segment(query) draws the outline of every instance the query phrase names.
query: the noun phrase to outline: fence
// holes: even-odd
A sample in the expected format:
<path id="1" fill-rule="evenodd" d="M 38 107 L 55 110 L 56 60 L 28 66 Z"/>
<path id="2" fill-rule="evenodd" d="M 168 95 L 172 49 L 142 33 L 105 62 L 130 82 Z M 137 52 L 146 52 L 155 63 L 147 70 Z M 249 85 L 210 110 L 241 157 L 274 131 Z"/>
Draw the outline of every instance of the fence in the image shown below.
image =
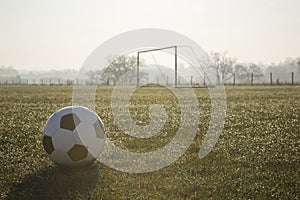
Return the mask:
<path id="1" fill-rule="evenodd" d="M 236 84 L 236 76 L 237 75 L 233 74 L 233 78 L 232 83 L 229 82 L 230 85 L 299 85 L 300 83 L 300 79 L 299 81 L 295 81 L 295 76 L 294 72 L 292 72 L 290 73 L 290 77 L 288 81 L 287 80 L 281 81 L 279 77 L 275 77 L 276 78 L 276 82 L 273 81 L 274 76 L 272 72 L 270 72 L 269 75 L 269 81 L 264 80 L 263 82 L 260 78 L 257 78 L 257 80 L 255 80 L 255 77 L 252 72 L 250 75 L 250 80 L 249 82 L 241 83 Z"/>
<path id="2" fill-rule="evenodd" d="M 34 79 L 30 79 L 6 78 L 0 77 L 0 85 L 40 85 L 38 86 L 45 85 L 61 86 L 66 85 L 94 85 L 98 83 L 95 81 L 90 80 L 86 79 L 82 80 L 77 79 L 73 80 L 67 79 L 54 79 L 48 78 Z"/>
<path id="3" fill-rule="evenodd" d="M 97 80 L 81 79 L 70 80 L 66 79 L 40 78 L 42 79 L 23 79 L 16 77 L 0 77 L 0 85 L 54 85 L 58 86 L 69 85 L 94 85 L 98 84 Z M 263 82 L 260 78 L 256 78 L 252 73 L 250 76 L 248 81 L 244 82 L 237 82 L 235 73 L 232 77 L 232 80 L 225 82 L 225 85 L 300 85 L 300 79 L 296 80 L 295 73 L 291 71 L 289 81 L 285 80 L 285 81 L 280 80 L 278 77 L 274 77 L 273 73 L 271 71 L 269 74 L 269 81 L 266 81 L 266 78 Z M 208 84 L 205 78 L 201 79 L 194 78 L 191 74 L 190 79 L 188 84 L 194 86 L 205 86 Z M 147 81 L 148 84 L 165 84 L 171 86 L 175 84 L 170 80 L 168 76 L 163 79 L 156 78 L 156 80 L 149 81 L 149 78 Z M 116 81 L 108 80 L 99 85 L 115 85 Z M 178 85 L 183 85 L 180 80 L 180 77 L 178 77 Z M 135 84 L 125 83 L 121 85 L 133 85 Z"/>

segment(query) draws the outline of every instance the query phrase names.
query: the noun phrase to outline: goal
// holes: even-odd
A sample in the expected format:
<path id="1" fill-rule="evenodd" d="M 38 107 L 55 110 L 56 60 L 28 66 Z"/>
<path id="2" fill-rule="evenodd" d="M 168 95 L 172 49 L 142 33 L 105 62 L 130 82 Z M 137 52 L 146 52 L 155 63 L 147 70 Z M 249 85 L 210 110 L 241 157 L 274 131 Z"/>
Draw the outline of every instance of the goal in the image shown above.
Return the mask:
<path id="1" fill-rule="evenodd" d="M 197 58 L 196 54 L 191 46 L 183 46 L 173 45 L 175 46 L 170 46 L 159 48 L 155 48 L 146 50 L 142 50 L 137 52 L 137 82 L 136 84 L 138 88 L 140 85 L 140 58 L 141 54 L 149 53 L 157 51 L 161 51 L 173 49 L 174 51 L 174 85 L 176 88 L 180 85 L 182 86 L 179 79 L 178 72 L 178 48 L 188 48 L 191 54 L 194 58 L 194 64 L 185 59 L 181 56 L 179 54 L 179 58 L 185 60 L 197 74 L 201 75 L 202 83 L 203 83 L 202 87 L 206 87 L 211 84 L 210 78 L 208 76 L 206 72 L 207 70 L 204 69 L 207 64 L 203 63 L 204 62 Z M 190 86 L 195 87 L 200 87 L 201 83 L 199 82 L 198 81 L 198 86 L 193 85 L 193 72 L 191 76 L 190 75 L 191 82 Z M 196 64 L 197 66 L 193 65 Z"/>

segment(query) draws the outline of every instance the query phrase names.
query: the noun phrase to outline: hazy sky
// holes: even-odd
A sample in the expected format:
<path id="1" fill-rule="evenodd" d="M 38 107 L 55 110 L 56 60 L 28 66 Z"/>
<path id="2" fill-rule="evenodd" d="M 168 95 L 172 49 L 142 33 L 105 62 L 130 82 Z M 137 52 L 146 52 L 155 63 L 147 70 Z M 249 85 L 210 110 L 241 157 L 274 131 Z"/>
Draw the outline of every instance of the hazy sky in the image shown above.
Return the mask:
<path id="1" fill-rule="evenodd" d="M 111 0 L 99 1 L 53 0 L 49 1 L 37 0 L 0 0 L 0 65 L 11 65 L 19 69 L 42 69 L 79 68 L 91 51 L 104 41 L 117 34 L 135 29 L 152 27 L 170 29 L 181 33 L 193 39 L 207 51 L 228 51 L 231 56 L 237 57 L 239 61 L 248 62 L 262 62 L 267 63 L 282 60 L 286 57 L 300 57 L 300 0 L 181 0 Z"/>

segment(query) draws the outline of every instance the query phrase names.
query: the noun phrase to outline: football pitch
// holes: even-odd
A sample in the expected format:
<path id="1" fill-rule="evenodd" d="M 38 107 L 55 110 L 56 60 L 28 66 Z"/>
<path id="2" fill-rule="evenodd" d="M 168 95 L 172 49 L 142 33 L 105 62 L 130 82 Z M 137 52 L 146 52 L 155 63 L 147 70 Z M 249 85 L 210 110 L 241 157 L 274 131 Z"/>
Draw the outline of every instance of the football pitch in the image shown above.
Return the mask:
<path id="1" fill-rule="evenodd" d="M 200 114 L 199 118 L 200 122 L 195 139 L 183 156 L 165 168 L 149 173 L 135 174 L 118 171 L 107 166 L 98 161 L 91 166 L 84 168 L 62 168 L 58 167 L 50 161 L 45 152 L 41 141 L 41 133 L 44 125 L 51 114 L 63 107 L 72 105 L 72 86 L 0 86 L 0 199 L 7 199 L 300 199 L 300 86 L 226 86 L 227 106 L 225 124 L 222 134 L 212 152 L 202 159 L 197 156 L 209 125 L 211 104 L 209 93 L 206 88 L 194 88 L 195 92 L 199 101 Z M 147 139 L 135 138 L 121 131 L 114 122 L 111 107 L 111 98 L 113 87 L 97 87 L 95 110 L 104 122 L 107 136 L 115 145 L 133 152 L 147 152 L 159 149 L 168 144 L 175 134 L 180 120 L 180 109 L 175 96 L 170 90 L 162 87 L 147 87 L 141 88 L 135 92 L 131 99 L 130 112 L 132 118 L 138 125 L 147 125 L 150 121 L 148 110 L 151 104 L 162 104 L 167 112 L 168 116 L 164 127 L 156 136 Z"/>

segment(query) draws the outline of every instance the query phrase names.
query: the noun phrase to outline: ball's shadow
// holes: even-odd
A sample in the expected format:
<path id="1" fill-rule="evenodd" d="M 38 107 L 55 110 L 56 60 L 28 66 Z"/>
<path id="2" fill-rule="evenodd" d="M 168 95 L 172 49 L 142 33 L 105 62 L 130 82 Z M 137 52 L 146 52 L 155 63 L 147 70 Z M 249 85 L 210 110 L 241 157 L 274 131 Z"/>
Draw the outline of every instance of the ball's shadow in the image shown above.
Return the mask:
<path id="1" fill-rule="evenodd" d="M 97 183 L 99 174 L 99 166 L 94 164 L 94 165 L 86 167 L 74 168 L 63 168 L 55 166 L 47 168 L 35 174 L 32 174 L 25 177 L 21 183 L 14 186 L 5 199 L 69 199 L 81 197 L 84 198 L 89 198 L 91 191 Z"/>

